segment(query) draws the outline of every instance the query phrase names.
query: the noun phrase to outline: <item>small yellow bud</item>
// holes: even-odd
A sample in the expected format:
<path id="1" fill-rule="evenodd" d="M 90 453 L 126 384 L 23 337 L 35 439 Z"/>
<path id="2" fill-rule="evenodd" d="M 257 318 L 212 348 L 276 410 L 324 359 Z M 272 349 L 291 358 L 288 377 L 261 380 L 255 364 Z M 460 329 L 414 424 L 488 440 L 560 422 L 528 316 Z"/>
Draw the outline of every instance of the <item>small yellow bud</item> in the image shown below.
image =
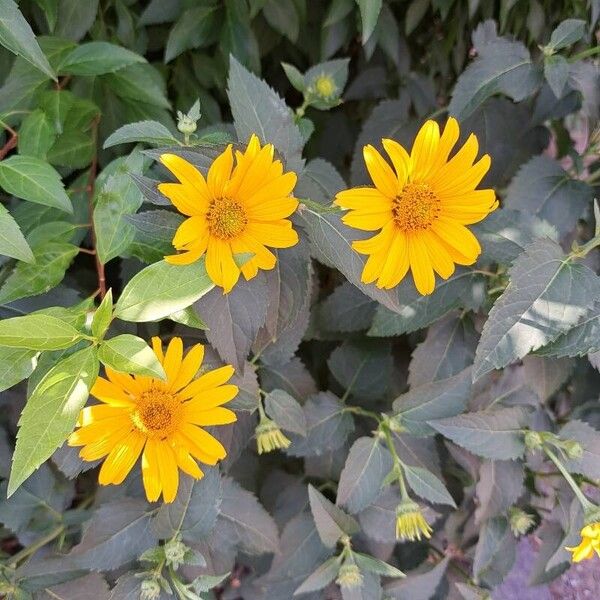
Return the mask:
<path id="1" fill-rule="evenodd" d="M 339 586 L 343 588 L 349 589 L 357 587 L 362 584 L 363 578 L 357 565 L 353 563 L 345 563 L 340 567 L 336 581 Z"/>
<path id="2" fill-rule="evenodd" d="M 314 85 L 316 92 L 320 97 L 324 99 L 328 99 L 332 98 L 335 94 L 337 90 L 337 86 L 335 82 L 331 76 L 324 73 L 316 78 Z"/>
<path id="3" fill-rule="evenodd" d="M 428 539 L 431 537 L 432 529 L 423 515 L 420 506 L 409 498 L 405 498 L 396 509 L 396 538 L 400 540 L 420 541 L 422 536 Z"/>
<path id="4" fill-rule="evenodd" d="M 267 453 L 277 449 L 285 449 L 289 447 L 291 442 L 282 432 L 277 423 L 265 416 L 266 417 L 261 417 L 261 421 L 256 428 L 255 432 L 257 443 L 257 449 L 259 454 Z"/>

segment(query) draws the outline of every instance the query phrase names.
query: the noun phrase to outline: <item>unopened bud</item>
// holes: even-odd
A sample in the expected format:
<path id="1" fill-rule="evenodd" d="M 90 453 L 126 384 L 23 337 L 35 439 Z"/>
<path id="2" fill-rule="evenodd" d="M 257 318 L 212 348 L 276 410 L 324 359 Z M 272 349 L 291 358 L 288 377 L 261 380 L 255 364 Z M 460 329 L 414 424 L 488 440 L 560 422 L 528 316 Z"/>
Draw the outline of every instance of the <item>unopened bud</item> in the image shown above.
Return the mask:
<path id="1" fill-rule="evenodd" d="M 535 431 L 527 431 L 524 436 L 524 442 L 527 448 L 531 450 L 538 450 L 542 448 L 543 444 L 543 437 L 539 432 Z"/>
<path id="2" fill-rule="evenodd" d="M 195 132 L 197 127 L 196 121 L 185 114 L 179 111 L 177 114 L 178 118 L 177 127 L 180 132 L 184 134 L 189 135 Z"/>
<path id="3" fill-rule="evenodd" d="M 156 600 L 160 597 L 161 593 L 161 589 L 160 585 L 156 579 L 146 579 L 141 582 L 140 600 Z"/>
<path id="4" fill-rule="evenodd" d="M 508 512 L 510 527 L 516 538 L 526 534 L 531 528 L 535 522 L 533 515 L 517 507 L 512 507 Z"/>
<path id="5" fill-rule="evenodd" d="M 166 562 L 176 570 L 185 562 L 185 556 L 189 549 L 186 545 L 177 539 L 175 539 L 166 543 L 164 547 Z"/>
<path id="6" fill-rule="evenodd" d="M 563 447 L 568 458 L 576 460 L 582 458 L 583 454 L 583 448 L 579 442 L 572 440 L 567 440 L 563 442 Z"/>
<path id="7" fill-rule="evenodd" d="M 363 578 L 361 573 L 357 565 L 353 563 L 345 563 L 340 567 L 336 581 L 336 582 L 340 587 L 348 589 L 355 588 L 362 584 Z"/>

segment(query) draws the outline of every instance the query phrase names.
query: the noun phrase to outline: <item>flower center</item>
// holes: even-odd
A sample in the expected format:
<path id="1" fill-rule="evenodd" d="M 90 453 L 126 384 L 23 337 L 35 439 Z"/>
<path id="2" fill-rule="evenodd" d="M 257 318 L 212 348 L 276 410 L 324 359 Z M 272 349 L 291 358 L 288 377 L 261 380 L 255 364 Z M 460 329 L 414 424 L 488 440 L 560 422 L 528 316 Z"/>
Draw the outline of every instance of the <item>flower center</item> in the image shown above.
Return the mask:
<path id="1" fill-rule="evenodd" d="M 400 193 L 392 202 L 392 212 L 394 221 L 399 228 L 405 231 L 410 231 L 428 229 L 436 218 L 438 218 L 441 208 L 439 199 L 430 186 L 424 183 L 407 183 Z"/>
<path id="2" fill-rule="evenodd" d="M 181 408 L 182 404 L 178 397 L 168 392 L 152 387 L 140 395 L 137 399 L 136 408 L 131 414 L 131 419 L 135 427 L 149 437 L 163 439 L 167 437 L 175 431 L 180 420 Z"/>
<path id="3" fill-rule="evenodd" d="M 217 198 L 212 200 L 206 217 L 211 234 L 218 238 L 228 240 L 237 236 L 243 231 L 248 221 L 246 214 L 242 206 L 233 199 L 225 198 Z"/>
<path id="4" fill-rule="evenodd" d="M 319 95 L 324 98 L 328 98 L 334 95 L 337 88 L 336 84 L 330 76 L 323 74 L 318 77 L 315 81 L 315 87 Z"/>

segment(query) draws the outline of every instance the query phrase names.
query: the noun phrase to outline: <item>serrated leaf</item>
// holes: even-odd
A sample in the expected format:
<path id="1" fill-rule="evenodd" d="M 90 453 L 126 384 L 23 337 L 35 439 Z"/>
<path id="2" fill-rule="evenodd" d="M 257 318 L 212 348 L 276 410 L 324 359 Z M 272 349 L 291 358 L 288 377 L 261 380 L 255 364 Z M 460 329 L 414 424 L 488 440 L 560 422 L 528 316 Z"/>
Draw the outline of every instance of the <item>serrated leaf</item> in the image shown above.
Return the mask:
<path id="1" fill-rule="evenodd" d="M 47 163 L 37 158 L 30 156 L 14 155 L 0 162 L 0 186 L 8 193 L 20 198 L 43 205 L 57 208 L 69 213 L 73 213 L 73 208 L 70 200 L 65 191 L 59 173 Z"/>
<path id="2" fill-rule="evenodd" d="M 58 69 L 60 73 L 75 75 L 91 76 L 111 73 L 129 65 L 140 62 L 145 62 L 144 58 L 138 54 L 120 46 L 102 41 L 95 41 L 81 44 L 71 51 L 62 62 Z"/>
<path id="3" fill-rule="evenodd" d="M 19 226 L 12 216 L 4 206 L 0 205 L 0 254 L 29 263 L 35 262 L 34 256 Z"/>
<path id="4" fill-rule="evenodd" d="M 12 494 L 28 476 L 57 449 L 74 429 L 80 410 L 85 404 L 89 395 L 89 391 L 97 377 L 99 367 L 96 348 L 88 347 L 69 356 L 50 369 L 37 385 L 28 400 L 19 420 L 19 427 L 7 494 Z"/>
<path id="5" fill-rule="evenodd" d="M 475 491 L 478 499 L 478 503 L 475 513 L 475 521 L 479 524 L 491 518 L 505 514 L 510 507 L 515 504 L 524 491 L 524 472 L 522 464 L 516 461 L 483 461 L 479 470 L 479 478 L 477 482 Z"/>
<path id="6" fill-rule="evenodd" d="M 143 339 L 131 334 L 122 334 L 104 341 L 98 347 L 98 358 L 105 365 L 119 372 L 132 373 L 165 380 L 167 375 L 154 352 Z"/>
<path id="7" fill-rule="evenodd" d="M 455 376 L 441 380 L 424 384 L 413 388 L 393 401 L 393 409 L 399 417 L 403 427 L 412 434 L 422 436 L 435 434 L 428 421 L 459 415 L 465 408 L 471 393 L 471 369 L 467 368 Z"/>
<path id="8" fill-rule="evenodd" d="M 290 432 L 291 446 L 287 449 L 287 453 L 292 456 L 318 456 L 327 451 L 334 450 L 340 447 L 354 427 L 351 415 L 344 410 L 344 406 L 339 399 L 329 392 L 323 392 L 311 397 L 306 401 L 304 407 L 307 429 L 306 436 L 301 436 Z"/>
<path id="9" fill-rule="evenodd" d="M 307 431 L 306 419 L 302 407 L 293 397 L 283 390 L 275 389 L 267 394 L 264 400 L 265 408 L 268 415 L 283 429 L 287 431 L 292 431 L 300 435 L 305 436 Z"/>
<path id="10" fill-rule="evenodd" d="M 36 109 L 24 118 L 19 129 L 18 142 L 18 150 L 20 155 L 29 155 L 43 160 L 47 157 L 47 153 L 54 144 L 56 137 L 54 129 L 43 110 Z"/>
<path id="11" fill-rule="evenodd" d="M 528 49 L 521 43 L 498 37 L 478 47 L 478 56 L 459 77 L 453 91 L 448 113 L 457 117 L 460 121 L 466 118 L 488 98 L 498 93 L 502 93 L 510 97 L 517 102 L 522 100 L 534 92 L 540 83 L 540 73 L 532 62 Z"/>
<path id="12" fill-rule="evenodd" d="M 172 242 L 177 229 L 184 220 L 183 216 L 174 212 L 163 210 L 149 210 L 125 216 L 126 220 L 133 225 L 135 231 L 133 240 L 129 246 L 127 252 L 149 263 L 159 261 L 165 256 L 175 252 Z"/>
<path id="13" fill-rule="evenodd" d="M 344 282 L 333 291 L 319 306 L 319 326 L 326 330 L 340 332 L 351 332 L 367 329 L 371 324 L 377 304 L 349 282 Z"/>
<path id="14" fill-rule="evenodd" d="M 82 334 L 69 323 L 59 318 L 46 314 L 32 314 L 24 316 L 0 320 L 0 346 L 36 350 L 56 350 L 70 347 L 82 338 Z"/>
<path id="15" fill-rule="evenodd" d="M 527 424 L 527 411 L 521 407 L 511 407 L 494 410 L 467 413 L 444 419 L 428 422 L 434 429 L 460 446 L 482 457 L 497 460 L 507 460 L 521 457 L 525 449 L 522 430 Z"/>
<path id="16" fill-rule="evenodd" d="M 215 288 L 195 303 L 194 308 L 208 327 L 207 336 L 211 345 L 217 349 L 223 360 L 239 369 L 246 359 L 260 329 L 266 320 L 268 292 L 264 275 L 260 272 L 258 276 L 248 281 L 241 279 L 229 294 L 224 294 L 221 288 Z"/>
<path id="17" fill-rule="evenodd" d="M 232 479 L 226 477 L 223 481 L 223 500 L 220 508 L 219 519 L 225 522 L 226 534 L 229 539 L 229 543 L 237 545 L 245 552 L 252 554 L 259 554 L 276 552 L 278 548 L 278 535 L 276 525 L 272 518 L 257 500 L 252 493 L 244 489 Z"/>
<path id="18" fill-rule="evenodd" d="M 191 305 L 195 301 L 215 286 L 208 276 L 202 260 L 190 265 L 172 265 L 163 261 L 152 264 L 138 273 L 128 282 L 115 306 L 114 315 L 119 319 L 136 322 L 154 321 L 168 316 Z"/>
<path id="19" fill-rule="evenodd" d="M 112 570 L 128 562 L 136 559 L 146 550 L 156 544 L 156 539 L 151 531 L 150 522 L 151 513 L 145 500 L 129 498 L 125 498 L 106 503 L 95 510 L 90 521 L 85 529 L 80 543 L 73 548 L 69 555 L 75 562 L 79 566 L 86 569 L 93 569 Z"/>
<path id="20" fill-rule="evenodd" d="M 391 455 L 387 449 L 382 446 L 377 436 L 372 437 L 362 437 L 355 441 L 349 452 L 339 480 L 336 503 L 347 508 L 352 513 L 356 513 L 362 510 L 372 503 L 380 493 L 383 480 L 390 471 L 393 465 Z"/>
<path id="21" fill-rule="evenodd" d="M 230 68 L 228 80 L 228 94 L 238 139 L 243 143 L 247 143 L 253 133 L 257 134 L 262 143 L 272 143 L 285 159 L 287 169 L 298 172 L 302 170 L 303 162 L 301 155 L 303 144 L 303 139 L 294 121 L 292 111 L 272 88 L 247 70 L 232 56 L 230 60 Z"/>
<path id="22" fill-rule="evenodd" d="M 505 203 L 506 207 L 521 210 L 526 213 L 534 214 L 555 226 L 562 235 L 573 229 L 585 208 L 591 203 L 593 196 L 593 189 L 585 182 L 573 179 L 562 168 L 556 161 L 545 155 L 534 157 L 522 166 L 508 188 Z"/>
<path id="23" fill-rule="evenodd" d="M 524 356 L 531 351 L 547 344 L 572 327 L 587 313 L 595 298 L 600 297 L 600 280 L 588 267 L 576 263 L 565 256 L 560 246 L 551 240 L 542 239 L 533 243 L 517 259 L 510 271 L 510 283 L 493 307 L 483 329 L 475 360 L 473 376 L 475 380 L 494 369 L 499 369 Z"/>
<path id="24" fill-rule="evenodd" d="M 425 468 L 407 465 L 403 465 L 403 471 L 406 477 L 407 482 L 416 495 L 435 504 L 444 504 L 456 507 L 455 502 L 443 483 L 435 475 Z"/>
<path id="25" fill-rule="evenodd" d="M 0 0 L 0 44 L 15 54 L 22 57 L 35 67 L 52 79 L 56 81 L 57 77 L 48 60 L 41 49 L 29 24 L 20 11 L 17 4 L 11 0 Z"/>
<path id="26" fill-rule="evenodd" d="M 103 148 L 108 148 L 117 145 L 126 143 L 143 142 L 150 145 L 163 146 L 176 145 L 180 143 L 175 137 L 163 124 L 156 121 L 147 120 L 126 124 L 122 126 L 111 134 L 104 142 Z"/>
<path id="27" fill-rule="evenodd" d="M 72 261 L 79 251 L 77 247 L 69 243 L 41 240 L 39 244 L 32 246 L 35 262 L 31 264 L 19 262 L 4 282 L 0 290 L 0 304 L 5 304 L 28 296 L 32 296 L 44 293 L 55 287 L 63 280 L 65 273 Z"/>
<path id="28" fill-rule="evenodd" d="M 351 536 L 359 531 L 359 526 L 355 519 L 346 513 L 326 498 L 315 488 L 309 484 L 308 489 L 310 506 L 320 538 L 325 545 L 329 547 L 334 547 L 341 537 L 345 535 Z"/>
<path id="29" fill-rule="evenodd" d="M 340 565 L 340 561 L 339 557 L 331 557 L 310 574 L 308 578 L 294 591 L 294 596 L 311 592 L 318 591 L 328 586 L 337 576 Z"/>
<path id="30" fill-rule="evenodd" d="M 553 342 L 544 346 L 535 353 L 541 356 L 560 357 L 571 357 L 580 356 L 600 350 L 600 302 L 597 302 L 589 313 L 576 325 L 556 338 Z"/>
<path id="31" fill-rule="evenodd" d="M 37 351 L 24 348 L 16 348 L 0 347 L 0 393 L 25 379 L 33 372 L 36 364 L 35 358 Z"/>
<path id="32" fill-rule="evenodd" d="M 402 302 L 402 307 L 396 311 L 383 306 L 377 308 L 368 336 L 383 337 L 399 335 L 417 330 L 430 324 L 462 304 L 470 304 L 480 293 L 479 286 L 483 280 L 481 276 L 468 269 L 457 268 L 455 274 L 446 280 L 436 281 L 436 289 L 434 294 L 424 296 L 418 293 L 412 280 L 406 279 L 400 283 L 397 289 L 397 293 Z"/>
<path id="33" fill-rule="evenodd" d="M 553 30 L 547 48 L 551 49 L 555 51 L 569 46 L 580 40 L 585 34 L 587 25 L 585 20 L 577 19 L 565 19 Z"/>
<path id="34" fill-rule="evenodd" d="M 180 533 L 185 541 L 194 542 L 208 535 L 216 522 L 222 499 L 221 478 L 217 468 L 206 467 L 204 477 L 199 480 L 195 480 L 188 476 L 183 476 L 180 481 L 178 493 L 174 502 L 170 504 L 163 504 L 153 518 L 152 527 L 157 536 L 162 539 L 170 539 Z"/>

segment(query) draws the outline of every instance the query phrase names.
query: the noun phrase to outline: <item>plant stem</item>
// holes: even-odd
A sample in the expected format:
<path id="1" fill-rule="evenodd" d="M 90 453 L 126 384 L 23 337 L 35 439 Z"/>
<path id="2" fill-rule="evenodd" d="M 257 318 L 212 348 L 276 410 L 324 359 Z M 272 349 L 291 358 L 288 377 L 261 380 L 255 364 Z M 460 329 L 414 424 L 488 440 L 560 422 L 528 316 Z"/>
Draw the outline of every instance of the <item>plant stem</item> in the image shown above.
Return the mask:
<path id="1" fill-rule="evenodd" d="M 600 46 L 594 46 L 576 54 L 568 58 L 568 62 L 575 62 L 579 60 L 593 56 L 600 53 Z"/>
<path id="2" fill-rule="evenodd" d="M 15 568 L 19 562 L 33 554 L 59 536 L 64 532 L 64 525 L 60 525 L 55 528 L 32 544 L 11 557 L 9 565 L 10 567 Z"/>
<path id="3" fill-rule="evenodd" d="M 381 428 L 385 435 L 387 445 L 394 462 L 394 469 L 398 475 L 397 479 L 399 486 L 402 500 L 410 498 L 409 497 L 404 478 L 402 467 L 402 462 L 397 453 L 392 437 L 391 431 L 387 423 L 383 422 Z"/>
<path id="4" fill-rule="evenodd" d="M 571 475 L 566 469 L 562 463 L 554 453 L 554 452 L 544 445 L 543 449 L 546 454 L 554 464 L 563 476 L 582 505 L 584 512 L 594 507 L 593 504 L 587 499 Z"/>

